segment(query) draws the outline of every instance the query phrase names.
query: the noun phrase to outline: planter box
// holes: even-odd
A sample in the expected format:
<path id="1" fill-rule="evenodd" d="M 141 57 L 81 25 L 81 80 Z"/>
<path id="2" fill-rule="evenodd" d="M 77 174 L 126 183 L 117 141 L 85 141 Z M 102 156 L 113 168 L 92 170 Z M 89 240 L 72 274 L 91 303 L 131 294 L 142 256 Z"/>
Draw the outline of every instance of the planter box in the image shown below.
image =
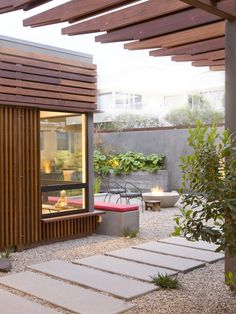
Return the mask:
<path id="1" fill-rule="evenodd" d="M 168 171 L 166 170 L 160 170 L 156 173 L 152 173 L 141 171 L 134 172 L 130 174 L 127 175 L 115 176 L 112 172 L 109 177 L 110 179 L 115 181 L 119 184 L 124 185 L 125 181 L 129 182 L 134 184 L 144 192 L 150 191 L 152 187 L 158 186 L 162 187 L 164 191 L 168 191 Z M 102 192 L 103 190 L 104 192 L 105 188 L 102 184 Z"/>

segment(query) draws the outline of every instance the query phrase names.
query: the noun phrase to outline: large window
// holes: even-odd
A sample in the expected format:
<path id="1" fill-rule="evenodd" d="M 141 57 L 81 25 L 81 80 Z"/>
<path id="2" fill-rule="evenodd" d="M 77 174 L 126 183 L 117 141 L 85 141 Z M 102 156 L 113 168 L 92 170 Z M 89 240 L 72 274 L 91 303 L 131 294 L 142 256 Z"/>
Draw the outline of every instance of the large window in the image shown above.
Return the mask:
<path id="1" fill-rule="evenodd" d="M 50 112 L 42 111 L 40 120 L 41 158 L 41 172 L 42 210 L 43 215 L 54 215 L 54 216 L 86 211 L 86 194 L 87 190 L 86 173 L 86 115 L 75 115 L 66 113 Z"/>

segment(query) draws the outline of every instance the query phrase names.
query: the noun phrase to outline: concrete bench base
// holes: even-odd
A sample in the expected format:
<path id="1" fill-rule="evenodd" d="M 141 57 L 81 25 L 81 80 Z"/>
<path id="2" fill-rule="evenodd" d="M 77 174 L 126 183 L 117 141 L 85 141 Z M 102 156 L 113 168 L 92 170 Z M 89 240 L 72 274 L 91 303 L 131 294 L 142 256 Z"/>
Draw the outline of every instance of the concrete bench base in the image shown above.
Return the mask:
<path id="1" fill-rule="evenodd" d="M 139 231 L 139 210 L 134 210 L 136 211 L 121 212 L 109 211 L 105 211 L 105 213 L 102 217 L 102 221 L 96 231 L 96 233 L 100 234 L 109 235 L 121 236 L 124 229 L 135 230 Z"/>

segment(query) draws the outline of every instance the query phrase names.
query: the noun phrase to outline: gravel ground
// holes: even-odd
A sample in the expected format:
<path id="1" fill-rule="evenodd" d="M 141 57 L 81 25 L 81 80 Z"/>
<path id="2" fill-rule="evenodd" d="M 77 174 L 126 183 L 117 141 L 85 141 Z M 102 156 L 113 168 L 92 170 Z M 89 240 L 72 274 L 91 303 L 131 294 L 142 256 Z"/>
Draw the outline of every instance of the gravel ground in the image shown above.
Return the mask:
<path id="1" fill-rule="evenodd" d="M 184 275 L 179 275 L 179 279 L 181 286 L 179 290 L 159 290 L 132 301 L 136 306 L 126 314 L 143 314 L 147 313 L 162 314 L 229 314 L 236 314 L 236 295 L 229 291 L 228 287 L 224 286 L 224 260 L 213 264 L 209 264 L 205 267 L 196 270 Z M 97 235 L 93 235 L 85 238 L 48 245 L 41 246 L 36 248 L 27 250 L 20 253 L 14 253 L 12 257 L 13 268 L 12 273 L 26 270 L 27 266 L 36 263 L 57 259 L 71 261 L 75 259 L 115 250 L 151 240 L 155 240 L 169 236 L 173 228 L 173 218 L 178 212 L 178 208 L 171 208 L 169 209 L 163 209 L 159 212 L 145 212 L 140 214 L 140 232 L 137 238 L 133 239 L 128 239 L 120 237 L 116 237 Z M 6 274 L 0 273 L 0 277 Z M 70 312 L 62 311 L 65 314 Z M 34 298 L 38 302 L 42 302 Z M 1 287 L 8 290 L 7 288 Z"/>

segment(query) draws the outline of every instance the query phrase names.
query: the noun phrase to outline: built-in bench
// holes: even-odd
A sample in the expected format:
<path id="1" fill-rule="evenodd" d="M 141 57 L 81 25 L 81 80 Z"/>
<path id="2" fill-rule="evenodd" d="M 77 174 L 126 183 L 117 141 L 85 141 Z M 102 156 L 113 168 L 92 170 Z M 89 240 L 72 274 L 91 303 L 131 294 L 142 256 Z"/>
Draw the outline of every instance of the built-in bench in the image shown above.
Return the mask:
<path id="1" fill-rule="evenodd" d="M 99 224 L 98 229 L 97 227 L 96 233 L 108 235 L 112 235 L 121 236 L 124 229 L 135 230 L 139 231 L 139 207 L 136 205 L 127 205 L 110 203 L 98 202 L 94 202 L 94 209 L 99 210 L 105 211 L 105 215 L 102 215 L 102 220 Z M 81 205 L 82 201 L 81 199 L 75 199 L 70 199 L 68 203 L 71 205 Z M 56 202 L 58 199 L 58 197 L 53 197 L 51 196 L 48 198 L 49 202 Z"/>
<path id="2" fill-rule="evenodd" d="M 110 203 L 105 203 L 95 202 L 94 208 L 98 210 L 102 210 L 106 212 L 106 214 L 102 216 L 102 221 L 97 228 L 96 233 L 102 234 L 111 235 L 121 236 L 124 229 L 135 230 L 139 231 L 139 207 L 136 205 L 126 205 Z"/>

